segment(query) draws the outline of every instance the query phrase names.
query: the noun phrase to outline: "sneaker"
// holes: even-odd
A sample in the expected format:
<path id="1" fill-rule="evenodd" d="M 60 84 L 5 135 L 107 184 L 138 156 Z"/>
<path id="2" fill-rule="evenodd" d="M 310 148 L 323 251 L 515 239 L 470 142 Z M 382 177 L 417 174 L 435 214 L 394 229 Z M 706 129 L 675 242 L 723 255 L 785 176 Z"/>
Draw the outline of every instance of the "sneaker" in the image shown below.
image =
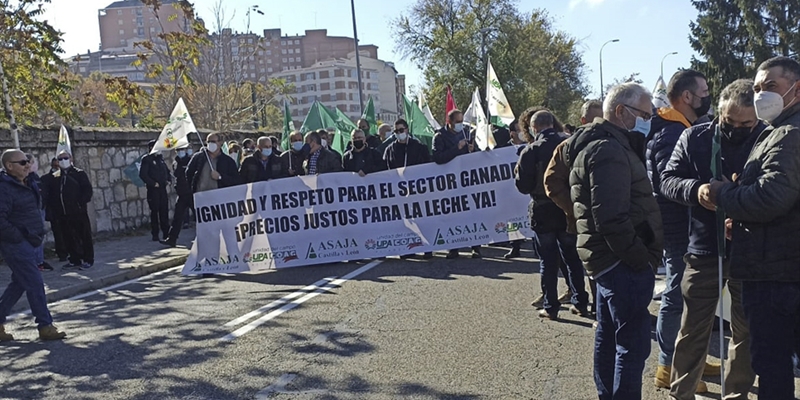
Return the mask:
<path id="1" fill-rule="evenodd" d="M 49 263 L 45 262 L 41 263 L 43 264 L 38 265 L 38 269 L 41 271 L 53 271 L 54 269 Z"/>
<path id="2" fill-rule="evenodd" d="M 173 248 L 177 246 L 176 241 L 172 241 L 172 240 L 167 239 L 165 240 L 160 240 L 159 243 L 168 247 L 169 247 Z"/>
<path id="3" fill-rule="evenodd" d="M 82 267 L 81 266 L 80 264 L 74 264 L 70 262 L 68 262 L 68 263 L 62 266 L 62 270 L 67 271 L 78 270 Z"/>
<path id="4" fill-rule="evenodd" d="M 0 325 L 0 342 L 11 341 L 15 340 L 14 339 L 13 335 L 10 334 L 5 332 L 5 329 L 3 325 Z"/>
<path id="5" fill-rule="evenodd" d="M 541 318 L 548 319 L 552 321 L 557 321 L 558 319 L 558 314 L 557 312 L 552 314 L 547 311 L 543 309 L 539 311 L 538 316 Z"/>
<path id="6" fill-rule="evenodd" d="M 599 323 L 598 325 L 598 321 L 594 321 L 592 325 L 592 328 L 595 330 L 597 330 Z"/>
<path id="7" fill-rule="evenodd" d="M 570 312 L 575 315 L 580 315 L 580 316 L 585 318 L 589 318 L 591 315 L 588 310 L 587 306 L 580 306 L 572 305 L 570 308 Z"/>
<path id="8" fill-rule="evenodd" d="M 80 269 L 83 270 L 87 270 L 92 268 L 93 266 L 93 262 L 83 262 L 81 265 Z"/>
<path id="9" fill-rule="evenodd" d="M 571 302 L 572 294 L 571 290 L 568 290 L 568 291 L 561 295 L 558 299 L 560 303 L 569 303 Z"/>
<path id="10" fill-rule="evenodd" d="M 428 260 L 428 259 L 432 259 L 434 257 L 432 252 L 427 252 L 423 254 L 422 258 Z"/>
<path id="11" fill-rule="evenodd" d="M 446 258 L 447 259 L 455 259 L 459 257 L 459 253 L 458 250 L 450 250 L 447 255 Z"/>
<path id="12" fill-rule="evenodd" d="M 519 248 L 512 248 L 512 249 L 502 257 L 505 259 L 511 259 L 515 258 L 520 257 L 521 253 Z"/>
<path id="13" fill-rule="evenodd" d="M 543 294 L 540 294 L 539 296 L 535 298 L 535 300 L 530 304 L 533 306 L 537 309 L 541 309 L 543 308 L 544 298 Z"/>
<path id="14" fill-rule="evenodd" d="M 39 328 L 39 339 L 45 341 L 56 340 L 60 340 L 66 337 L 66 332 L 60 331 L 53 325 L 49 325 Z"/>

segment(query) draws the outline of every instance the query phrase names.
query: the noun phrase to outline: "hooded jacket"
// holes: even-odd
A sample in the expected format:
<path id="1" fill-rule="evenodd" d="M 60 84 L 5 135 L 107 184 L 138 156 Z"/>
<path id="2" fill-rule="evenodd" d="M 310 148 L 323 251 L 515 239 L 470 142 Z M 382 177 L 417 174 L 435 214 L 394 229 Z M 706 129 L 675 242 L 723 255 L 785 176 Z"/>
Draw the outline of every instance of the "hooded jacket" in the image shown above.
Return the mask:
<path id="1" fill-rule="evenodd" d="M 41 216 L 41 210 L 42 198 L 35 183 L 27 178 L 24 183 L 9 175 L 4 171 L 0 171 L 0 242 L 12 244 L 17 244 L 27 241 L 31 246 L 36 247 L 41 246 L 45 233 L 44 226 Z"/>
<path id="2" fill-rule="evenodd" d="M 571 199 L 574 204 L 577 232 L 577 250 L 590 276 L 596 276 L 604 271 L 621 263 L 635 270 L 643 270 L 660 264 L 663 248 L 663 235 L 661 218 L 656 201 L 652 195 L 652 186 L 648 178 L 643 155 L 644 137 L 637 133 L 627 132 L 601 118 L 596 118 L 593 123 L 582 127 L 568 142 L 566 163 L 570 168 Z"/>
<path id="3" fill-rule="evenodd" d="M 800 103 L 784 111 L 759 135 L 742 171 L 736 182 L 724 185 L 717 195 L 717 203 L 733 221 L 730 273 L 732 278 L 747 281 L 765 281 L 800 282 L 800 246 L 797 241 L 800 236 L 800 160 Z"/>
<path id="4" fill-rule="evenodd" d="M 673 108 L 659 108 L 652 121 L 651 130 L 648 138 L 646 155 L 647 161 L 647 169 L 653 188 L 653 193 L 656 198 L 664 223 L 664 234 L 667 239 L 673 238 L 677 241 L 686 241 L 688 237 L 689 216 L 687 207 L 669 200 L 662 194 L 660 176 L 666 168 L 675 147 L 683 131 L 693 125 L 682 114 Z"/>

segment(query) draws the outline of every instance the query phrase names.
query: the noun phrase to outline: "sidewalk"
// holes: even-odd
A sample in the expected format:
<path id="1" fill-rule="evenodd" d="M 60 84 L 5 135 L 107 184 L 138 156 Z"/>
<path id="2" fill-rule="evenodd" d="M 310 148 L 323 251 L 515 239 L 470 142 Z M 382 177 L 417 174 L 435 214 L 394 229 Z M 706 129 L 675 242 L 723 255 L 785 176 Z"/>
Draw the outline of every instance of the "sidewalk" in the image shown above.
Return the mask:
<path id="1" fill-rule="evenodd" d="M 42 271 L 49 303 L 72 297 L 76 295 L 105 287 L 184 264 L 189 252 L 189 248 L 195 237 L 195 229 L 186 229 L 182 231 L 176 248 L 169 248 L 157 242 L 153 242 L 149 233 L 139 236 L 112 238 L 95 243 L 95 263 L 91 269 L 65 272 L 61 267 L 67 262 L 59 262 L 57 258 L 46 260 L 54 267 L 54 271 Z M 5 289 L 11 278 L 11 271 L 4 263 L 0 263 L 0 292 Z M 14 312 L 27 310 L 27 301 L 24 296 L 14 308 Z"/>

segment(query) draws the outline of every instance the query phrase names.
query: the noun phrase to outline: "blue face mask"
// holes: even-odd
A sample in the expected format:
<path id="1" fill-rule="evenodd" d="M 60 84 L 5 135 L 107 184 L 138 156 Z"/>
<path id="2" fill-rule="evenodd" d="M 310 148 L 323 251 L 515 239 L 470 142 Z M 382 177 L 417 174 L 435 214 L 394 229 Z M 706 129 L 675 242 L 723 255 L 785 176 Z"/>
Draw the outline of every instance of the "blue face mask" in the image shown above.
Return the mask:
<path id="1" fill-rule="evenodd" d="M 300 141 L 295 141 L 297 142 L 292 142 L 292 144 L 291 145 L 293 150 L 298 152 L 302 150 L 304 146 L 304 142 Z"/>
<path id="2" fill-rule="evenodd" d="M 272 155 L 272 149 L 270 148 L 266 149 L 262 149 L 261 152 L 263 156 L 268 157 Z"/>
<path id="3" fill-rule="evenodd" d="M 191 156 L 193 153 L 193 149 L 189 148 L 188 148 L 186 152 L 187 155 Z"/>
<path id="4" fill-rule="evenodd" d="M 651 128 L 651 124 L 652 120 L 645 120 L 641 117 L 634 114 L 626 107 L 625 108 L 628 112 L 636 118 L 634 127 L 629 131 L 640 133 L 645 136 L 649 135 Z M 627 125 L 626 128 L 627 130 Z"/>
<path id="5" fill-rule="evenodd" d="M 183 158 L 187 155 L 186 151 L 182 150 L 177 151 L 178 158 Z"/>

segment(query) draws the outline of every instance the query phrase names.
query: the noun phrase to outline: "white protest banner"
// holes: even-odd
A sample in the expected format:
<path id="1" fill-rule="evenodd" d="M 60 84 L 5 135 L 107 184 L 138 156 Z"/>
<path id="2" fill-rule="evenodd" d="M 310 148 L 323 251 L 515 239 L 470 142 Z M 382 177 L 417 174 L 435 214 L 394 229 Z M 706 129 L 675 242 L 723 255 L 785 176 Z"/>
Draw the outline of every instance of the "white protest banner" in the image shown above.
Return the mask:
<path id="1" fill-rule="evenodd" d="M 527 210 L 529 198 L 515 190 L 513 171 L 517 159 L 514 147 L 462 155 L 445 165 L 427 164 L 371 174 L 363 177 L 348 172 L 280 179 L 198 193 L 194 196 L 197 219 L 197 237 L 182 274 L 235 273 L 443 250 L 532 237 Z"/>
<path id="2" fill-rule="evenodd" d="M 153 154 L 163 151 L 167 151 L 187 146 L 189 144 L 187 136 L 191 133 L 198 131 L 194 124 L 182 98 L 180 97 L 151 152 Z"/>

